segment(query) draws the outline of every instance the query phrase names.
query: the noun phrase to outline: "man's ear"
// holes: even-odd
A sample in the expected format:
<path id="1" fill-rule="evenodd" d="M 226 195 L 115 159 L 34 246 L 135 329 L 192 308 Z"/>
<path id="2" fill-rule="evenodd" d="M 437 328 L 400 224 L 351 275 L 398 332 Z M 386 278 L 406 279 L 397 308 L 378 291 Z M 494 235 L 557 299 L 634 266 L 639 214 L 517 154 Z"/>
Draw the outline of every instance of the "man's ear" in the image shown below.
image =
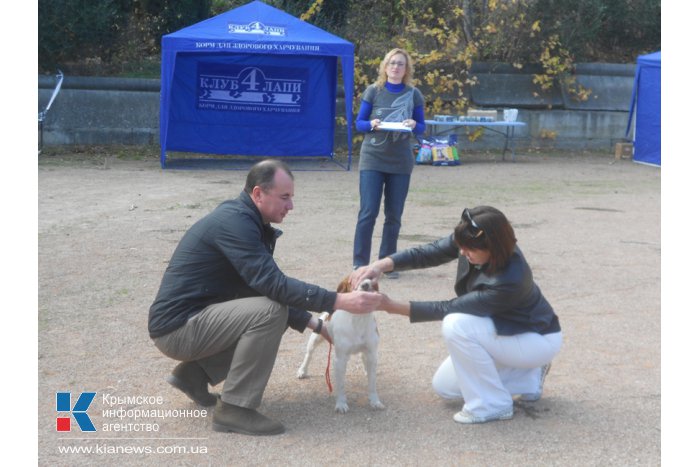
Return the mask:
<path id="1" fill-rule="evenodd" d="M 255 186 L 252 191 L 251 196 L 252 200 L 257 204 L 260 201 L 263 190 L 260 186 Z"/>

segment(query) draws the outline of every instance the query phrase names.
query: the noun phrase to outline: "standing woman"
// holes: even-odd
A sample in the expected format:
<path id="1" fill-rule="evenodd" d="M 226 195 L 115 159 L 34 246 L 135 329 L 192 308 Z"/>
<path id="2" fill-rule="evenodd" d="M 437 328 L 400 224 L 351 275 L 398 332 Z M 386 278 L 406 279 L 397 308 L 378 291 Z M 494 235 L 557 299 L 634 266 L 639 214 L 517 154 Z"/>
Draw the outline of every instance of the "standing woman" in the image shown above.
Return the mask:
<path id="1" fill-rule="evenodd" d="M 440 396 L 449 399 L 463 399 L 463 409 L 452 417 L 457 423 L 470 424 L 509 419 L 513 417 L 513 396 L 532 402 L 539 400 L 542 394 L 544 379 L 549 369 L 551 361 L 561 348 L 562 336 L 558 318 L 534 281 L 531 270 L 522 252 L 516 245 L 516 238 L 511 225 L 503 213 L 493 207 L 482 206 L 463 210 L 461 220 L 452 234 L 432 243 L 402 251 L 357 270 L 350 276 L 354 284 L 367 277 L 376 278 L 387 271 L 429 268 L 458 259 L 455 289 L 457 296 L 450 300 L 401 302 L 385 296 L 379 309 L 409 317 L 411 322 L 442 321 L 442 331 L 449 355 L 433 376 L 433 387 Z"/>
<path id="2" fill-rule="evenodd" d="M 415 163 L 412 150 L 412 134 L 421 134 L 425 130 L 424 109 L 424 97 L 418 89 L 412 86 L 413 66 L 411 58 L 405 50 L 396 48 L 388 52 L 380 64 L 377 81 L 368 87 L 363 94 L 356 124 L 358 130 L 366 133 L 360 150 L 360 206 L 354 240 L 353 265 L 354 269 L 369 264 L 371 252 L 373 229 L 379 212 L 383 193 L 385 219 L 379 253 L 379 260 L 396 252 L 401 220 L 410 183 L 410 177 Z M 390 131 L 379 128 L 383 122 L 399 123 L 412 131 Z"/>

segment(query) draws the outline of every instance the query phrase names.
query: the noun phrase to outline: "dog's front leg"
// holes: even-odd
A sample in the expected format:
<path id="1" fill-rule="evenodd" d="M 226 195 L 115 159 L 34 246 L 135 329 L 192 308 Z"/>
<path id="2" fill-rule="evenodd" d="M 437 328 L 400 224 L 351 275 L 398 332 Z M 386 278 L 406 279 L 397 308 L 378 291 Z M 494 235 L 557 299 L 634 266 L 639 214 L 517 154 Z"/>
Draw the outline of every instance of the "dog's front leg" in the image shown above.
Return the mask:
<path id="1" fill-rule="evenodd" d="M 367 374 L 368 382 L 368 394 L 370 405 L 373 409 L 384 409 L 385 407 L 380 400 L 378 395 L 376 382 L 377 366 L 377 348 L 369 349 L 363 352 L 363 360 Z"/>
<path id="2" fill-rule="evenodd" d="M 335 349 L 334 368 L 334 373 L 336 396 L 336 400 L 335 411 L 339 413 L 347 413 L 349 409 L 346 396 L 345 387 L 345 380 L 347 365 L 349 358 L 349 353 L 339 350 L 337 346 Z"/>

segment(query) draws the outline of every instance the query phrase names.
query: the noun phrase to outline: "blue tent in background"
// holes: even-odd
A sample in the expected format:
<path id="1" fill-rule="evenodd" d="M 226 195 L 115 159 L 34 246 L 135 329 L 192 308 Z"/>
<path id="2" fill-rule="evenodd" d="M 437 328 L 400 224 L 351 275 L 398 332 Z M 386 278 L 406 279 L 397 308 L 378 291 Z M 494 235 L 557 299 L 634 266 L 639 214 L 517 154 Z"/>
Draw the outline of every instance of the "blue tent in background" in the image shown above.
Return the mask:
<path id="1" fill-rule="evenodd" d="M 339 57 L 341 63 L 345 97 L 345 111 L 347 120 L 348 170 L 352 148 L 352 105 L 354 70 L 354 48 L 353 44 L 259 1 L 253 2 L 162 37 L 160 123 L 161 167 L 167 168 L 167 151 L 256 156 L 306 157 L 313 156 L 334 157 L 334 138 Z"/>
<path id="2" fill-rule="evenodd" d="M 661 165 L 661 51 L 638 57 L 629 118 L 627 128 L 627 134 L 629 135 L 631 123 L 635 117 L 634 146 L 634 153 L 633 160 L 642 163 L 659 166 Z"/>

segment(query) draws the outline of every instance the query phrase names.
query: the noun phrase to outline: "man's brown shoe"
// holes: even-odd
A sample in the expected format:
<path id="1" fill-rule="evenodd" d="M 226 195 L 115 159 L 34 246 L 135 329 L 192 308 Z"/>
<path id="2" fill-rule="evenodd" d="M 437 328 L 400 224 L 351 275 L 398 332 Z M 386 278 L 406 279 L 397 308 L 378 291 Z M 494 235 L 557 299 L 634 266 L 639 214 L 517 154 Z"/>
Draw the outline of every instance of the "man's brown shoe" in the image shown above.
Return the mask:
<path id="1" fill-rule="evenodd" d="M 182 362 L 177 365 L 171 374 L 166 378 L 167 382 L 187 395 L 193 401 L 202 406 L 209 407 L 215 405 L 217 400 L 216 396 L 208 391 L 208 384 L 210 380 L 202 368 L 195 361 L 190 362 Z"/>
<path id="2" fill-rule="evenodd" d="M 213 429 L 218 432 L 232 432 L 249 435 L 263 436 L 280 434 L 285 431 L 284 426 L 280 423 L 266 417 L 255 410 L 225 403 L 219 399 L 216 407 L 213 412 Z"/>

